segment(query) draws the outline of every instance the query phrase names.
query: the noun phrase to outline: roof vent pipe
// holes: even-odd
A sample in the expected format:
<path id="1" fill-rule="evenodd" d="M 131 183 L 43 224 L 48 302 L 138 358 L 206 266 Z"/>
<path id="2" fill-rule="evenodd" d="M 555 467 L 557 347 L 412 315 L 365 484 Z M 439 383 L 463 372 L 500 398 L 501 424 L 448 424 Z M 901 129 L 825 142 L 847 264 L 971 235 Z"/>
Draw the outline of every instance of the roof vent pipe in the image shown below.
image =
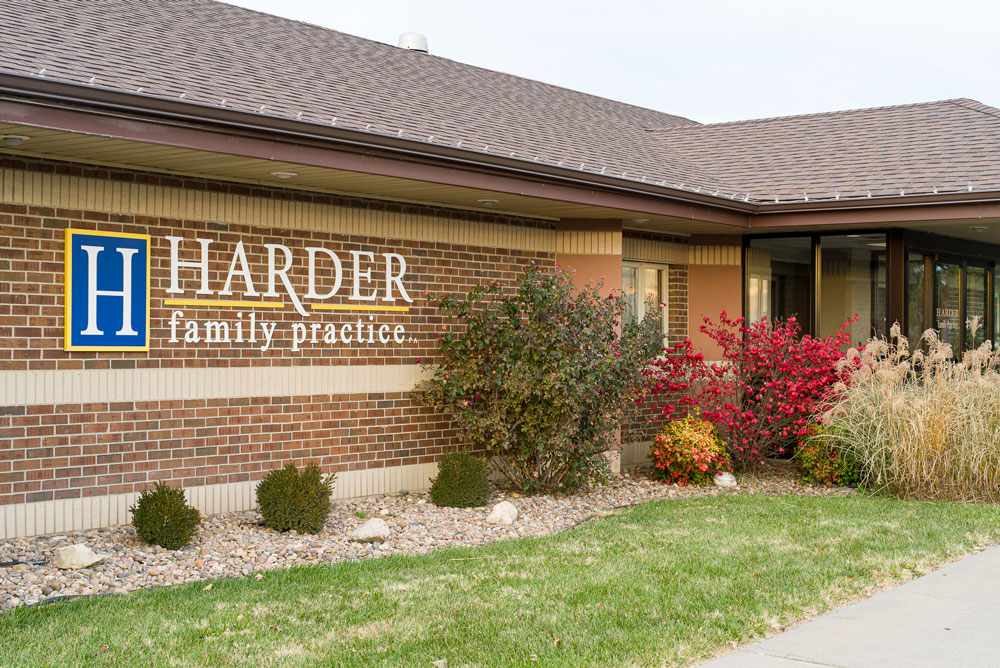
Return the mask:
<path id="1" fill-rule="evenodd" d="M 428 53 L 428 42 L 425 35 L 418 33 L 404 33 L 399 38 L 398 43 L 398 47 L 421 52 Z"/>

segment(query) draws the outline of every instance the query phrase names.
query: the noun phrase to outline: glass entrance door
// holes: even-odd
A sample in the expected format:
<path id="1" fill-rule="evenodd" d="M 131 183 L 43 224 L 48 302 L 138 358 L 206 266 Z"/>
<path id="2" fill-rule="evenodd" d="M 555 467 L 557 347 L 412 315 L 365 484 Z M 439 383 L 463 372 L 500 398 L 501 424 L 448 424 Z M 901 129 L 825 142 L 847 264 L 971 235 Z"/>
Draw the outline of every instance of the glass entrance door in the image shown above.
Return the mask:
<path id="1" fill-rule="evenodd" d="M 985 341 L 990 330 L 990 293 L 992 285 L 991 266 L 986 263 L 956 258 L 933 257 L 925 254 L 910 253 L 907 264 L 907 303 L 908 337 L 913 345 L 927 327 L 936 329 L 940 340 L 951 345 L 956 355 L 980 345 Z"/>
<path id="2" fill-rule="evenodd" d="M 935 324 L 940 340 L 945 343 L 951 344 L 953 351 L 957 352 L 961 350 L 962 280 L 962 266 L 960 262 L 938 261 L 935 265 L 934 277 L 935 285 L 935 307 L 934 314 Z"/>
<path id="3" fill-rule="evenodd" d="M 987 324 L 988 292 L 987 294 L 988 281 L 987 277 L 988 269 L 985 265 L 966 263 L 964 325 L 965 329 L 964 344 L 965 349 L 975 349 L 986 340 Z"/>

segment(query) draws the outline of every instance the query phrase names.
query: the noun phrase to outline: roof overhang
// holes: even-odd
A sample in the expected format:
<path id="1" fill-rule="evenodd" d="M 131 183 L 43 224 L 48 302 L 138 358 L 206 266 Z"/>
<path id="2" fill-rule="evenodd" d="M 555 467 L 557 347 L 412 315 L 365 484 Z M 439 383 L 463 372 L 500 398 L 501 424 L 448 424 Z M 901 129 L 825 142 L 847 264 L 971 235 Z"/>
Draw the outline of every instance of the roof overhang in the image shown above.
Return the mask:
<path id="1" fill-rule="evenodd" d="M 710 195 L 669 191 L 662 187 L 494 155 L 383 135 L 212 106 L 45 79 L 0 73 L 0 123 L 102 140 L 178 149 L 208 155 L 237 157 L 269 164 L 297 165 L 350 174 L 454 188 L 459 201 L 437 201 L 442 204 L 475 209 L 477 200 L 461 197 L 466 192 L 503 194 L 504 210 L 534 215 L 507 204 L 535 200 L 571 205 L 570 217 L 605 217 L 612 212 L 624 219 L 646 216 L 672 222 L 694 221 L 734 229 L 746 228 L 752 206 L 740 203 L 721 207 Z M 163 163 L 144 164 L 141 152 L 122 150 L 122 155 L 131 159 L 118 161 L 109 150 L 110 162 L 124 166 L 163 170 Z M 211 160 L 204 160 L 203 169 L 186 172 L 197 176 L 227 178 L 225 171 L 215 172 Z M 61 157 L 55 142 L 49 156 L 84 161 L 86 156 L 69 151 Z M 259 170 L 260 182 L 266 182 L 273 168 Z M 30 143 L 24 144 L 23 153 L 34 153 Z M 282 181 L 282 187 L 307 187 Z M 103 147 L 92 142 L 97 155 Z M 354 194 L 367 194 L 352 188 Z"/>
<path id="2" fill-rule="evenodd" d="M 680 234 L 731 234 L 829 227 L 886 226 L 922 222 L 930 226 L 955 221 L 1000 219 L 1000 193 L 978 192 L 761 204 L 731 199 L 430 142 L 218 106 L 39 77 L 0 73 L 0 126 L 30 128 L 47 133 L 43 151 L 35 140 L 9 152 L 51 158 L 228 180 L 431 204 L 466 209 L 482 209 L 481 200 L 501 200 L 495 211 L 544 219 L 591 218 L 624 220 L 627 227 Z M 296 171 L 303 175 L 294 181 L 279 181 L 270 174 L 276 171 Z M 641 217 L 648 223 L 628 223 Z"/>

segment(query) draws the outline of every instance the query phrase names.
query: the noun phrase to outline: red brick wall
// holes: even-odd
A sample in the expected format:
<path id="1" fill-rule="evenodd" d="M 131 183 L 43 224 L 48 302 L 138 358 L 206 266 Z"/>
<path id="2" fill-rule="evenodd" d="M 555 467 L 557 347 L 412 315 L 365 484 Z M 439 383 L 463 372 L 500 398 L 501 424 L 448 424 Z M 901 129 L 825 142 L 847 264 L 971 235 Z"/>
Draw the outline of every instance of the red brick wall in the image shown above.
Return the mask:
<path id="1" fill-rule="evenodd" d="M 131 492 L 147 488 L 160 479 L 174 485 L 190 486 L 256 480 L 289 461 L 318 464 L 326 471 L 343 471 L 431 462 L 446 449 L 458 446 L 460 439 L 451 422 L 413 400 L 408 393 L 229 398 L 201 400 L 0 407 L 0 438 L 10 445 L 0 450 L 0 504 L 29 502 Z"/>
<path id="2" fill-rule="evenodd" d="M 0 369 L 146 368 L 151 367 L 328 364 L 412 363 L 432 355 L 435 338 L 444 323 L 435 306 L 423 296 L 426 289 L 436 293 L 465 292 L 475 284 L 493 280 L 514 282 L 527 262 L 555 263 L 553 254 L 430 242 L 410 242 L 383 238 L 138 217 L 0 204 Z M 413 340 L 403 344 L 306 345 L 293 353 L 290 323 L 355 323 L 360 314 L 341 312 L 314 313 L 305 319 L 289 305 L 283 310 L 256 311 L 258 320 L 279 323 L 270 350 L 260 352 L 260 342 L 222 345 L 169 343 L 171 312 L 181 310 L 187 319 L 227 321 L 234 330 L 239 309 L 163 305 L 166 298 L 194 298 L 199 284 L 195 268 L 178 270 L 184 295 L 168 295 L 170 248 L 166 236 L 184 236 L 179 258 L 190 261 L 198 260 L 200 249 L 194 238 L 212 238 L 210 257 L 210 288 L 222 289 L 236 243 L 242 239 L 258 293 L 266 291 L 266 242 L 287 245 L 296 261 L 289 275 L 300 299 L 307 291 L 305 246 L 321 246 L 340 254 L 344 269 L 343 284 L 336 297 L 323 303 L 346 303 L 353 276 L 349 250 L 368 250 L 377 254 L 388 252 L 403 254 L 408 264 L 404 284 L 413 301 L 407 314 L 376 313 L 372 322 L 394 326 L 402 323 Z M 68 227 L 116 232 L 151 234 L 151 350 L 147 352 L 63 352 L 63 230 Z M 234 295 L 223 299 L 242 299 L 243 281 L 237 276 L 233 282 Z M 374 286 L 381 286 L 379 263 L 373 267 Z M 317 273 L 323 280 L 333 274 L 328 266 Z M 395 305 L 408 305 L 397 295 Z M 244 322 L 250 311 L 243 310 Z M 183 323 L 177 333 L 183 336 Z M 368 314 L 361 314 L 366 325 Z"/>
<path id="3" fill-rule="evenodd" d="M 553 253 L 295 230 L 15 205 L 0 202 L 0 370 L 69 371 L 75 369 L 400 364 L 432 361 L 438 335 L 449 325 L 423 293 L 465 292 L 477 283 L 496 280 L 512 285 L 528 262 L 554 265 Z M 269 397 L 253 396 L 216 399 L 59 405 L 0 406 L 0 505 L 137 491 L 157 480 L 188 486 L 254 480 L 289 461 L 319 463 L 326 471 L 344 471 L 433 462 L 445 449 L 457 447 L 460 439 L 449 420 L 414 401 L 409 392 Z M 196 260 L 200 251 L 195 237 L 211 237 L 210 288 L 222 289 L 236 242 L 243 240 L 258 292 L 266 291 L 266 243 L 282 243 L 297 257 L 290 276 L 300 298 L 308 291 L 304 247 L 320 245 L 339 254 L 344 264 L 343 284 L 337 297 L 324 303 L 346 303 L 351 285 L 350 249 L 400 253 L 408 261 L 404 285 L 413 300 L 408 313 L 374 313 L 376 323 L 405 324 L 409 340 L 404 344 L 307 344 L 293 354 L 288 330 L 279 325 L 270 350 L 261 353 L 257 344 L 167 344 L 171 311 L 184 310 L 184 319 L 236 321 L 237 308 L 195 309 L 189 306 L 165 306 L 165 298 L 194 298 L 198 285 L 193 268 L 179 270 L 185 295 L 169 295 L 169 235 L 185 237 L 181 259 Z M 64 228 L 151 234 L 151 349 L 147 352 L 67 352 L 63 350 Z M 458 218 L 455 211 L 76 166 L 4 159 L 0 166 L 340 205 Z M 305 318 L 289 306 L 283 311 L 254 311 L 271 322 L 344 323 L 357 321 L 358 313 L 316 312 Z M 549 226 L 535 221 L 470 213 L 463 220 L 529 226 Z M 243 279 L 235 278 L 232 297 L 200 296 L 206 299 L 242 299 Z"/>
<path id="4" fill-rule="evenodd" d="M 668 298 L 667 302 L 668 314 L 668 340 L 670 346 L 678 343 L 688 336 L 688 267 L 684 265 L 668 265 Z"/>

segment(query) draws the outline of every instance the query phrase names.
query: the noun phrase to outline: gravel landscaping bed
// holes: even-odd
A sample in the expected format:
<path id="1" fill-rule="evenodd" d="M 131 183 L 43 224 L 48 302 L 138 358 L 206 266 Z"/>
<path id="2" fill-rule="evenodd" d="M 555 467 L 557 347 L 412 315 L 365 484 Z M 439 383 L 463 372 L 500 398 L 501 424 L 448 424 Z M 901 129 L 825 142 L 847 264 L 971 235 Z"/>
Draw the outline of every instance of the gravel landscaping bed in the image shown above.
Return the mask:
<path id="1" fill-rule="evenodd" d="M 656 499 L 703 495 L 773 493 L 840 495 L 852 492 L 842 488 L 801 487 L 789 474 L 773 470 L 757 477 L 745 477 L 737 488 L 684 488 L 651 480 L 643 473 L 624 474 L 609 484 L 571 496 L 524 497 L 497 491 L 488 507 L 460 509 L 435 507 L 425 492 L 334 501 L 324 529 L 317 535 L 282 534 L 262 527 L 256 510 L 204 517 L 196 538 L 182 550 L 172 551 L 142 543 L 130 526 L 10 540 L 0 545 L 0 562 L 51 560 L 53 549 L 82 542 L 109 558 L 104 564 L 79 570 L 59 570 L 51 564 L 19 564 L 0 567 L 0 610 L 64 596 L 122 593 L 143 588 L 246 575 L 265 570 L 300 565 L 389 556 L 393 554 L 422 554 L 441 547 L 475 545 L 508 538 L 552 534 L 617 508 Z M 383 543 L 351 543 L 347 534 L 371 518 L 383 518 L 393 534 Z M 490 526 L 484 521 L 493 504 L 506 500 L 518 507 L 518 517 L 512 526 Z"/>

